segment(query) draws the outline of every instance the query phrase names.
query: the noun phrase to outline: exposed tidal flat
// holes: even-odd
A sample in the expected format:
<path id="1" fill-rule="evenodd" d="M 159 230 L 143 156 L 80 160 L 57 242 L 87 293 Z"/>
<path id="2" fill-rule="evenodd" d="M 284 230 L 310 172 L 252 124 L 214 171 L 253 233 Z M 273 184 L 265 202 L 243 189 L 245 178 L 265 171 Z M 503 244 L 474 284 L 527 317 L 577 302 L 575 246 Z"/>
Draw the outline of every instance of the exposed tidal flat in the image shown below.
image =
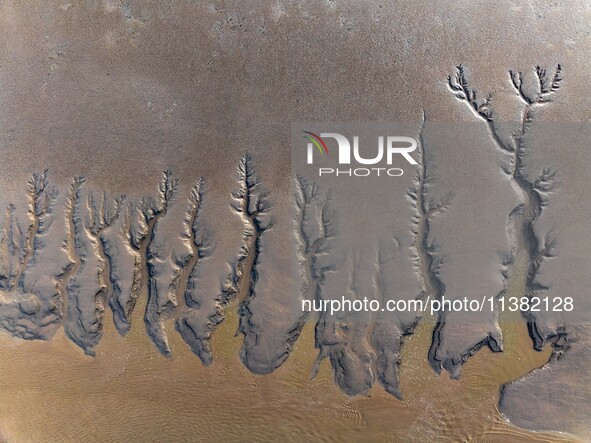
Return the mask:
<path id="1" fill-rule="evenodd" d="M 15 441 L 393 441 L 573 441 L 568 435 L 543 433 L 564 431 L 589 440 L 591 330 L 588 326 L 591 298 L 589 195 L 591 89 L 588 26 L 591 8 L 583 2 L 398 2 L 334 0 L 214 1 L 210 2 L 111 0 L 84 2 L 6 0 L 0 4 L 0 178 L 0 372 L 0 440 Z M 572 297 L 574 312 L 509 312 L 442 313 L 435 319 L 404 311 L 352 321 L 345 316 L 308 315 L 293 307 L 304 299 L 332 300 L 345 294 L 351 299 L 369 296 L 381 301 L 414 301 L 425 298 Z M 416 137 L 415 165 L 398 158 L 405 174 L 363 176 L 363 167 L 327 182 L 316 173 L 324 160 L 337 169 L 334 140 L 312 167 L 306 161 L 303 131 L 334 132 L 360 137 L 364 160 L 375 156 L 375 135 Z M 308 122 L 293 136 L 297 122 Z"/>
<path id="2" fill-rule="evenodd" d="M 133 328 L 127 337 L 119 336 L 111 322 L 106 322 L 103 340 L 96 346 L 96 357 L 85 356 L 60 330 L 51 341 L 17 341 L 7 335 L 0 336 L 0 441 L 14 442 L 91 441 L 254 441 L 344 441 L 424 441 L 431 438 L 440 441 L 531 442 L 578 441 L 566 435 L 525 431 L 509 424 L 497 409 L 500 386 L 546 364 L 551 352 L 547 345 L 541 353 L 532 349 L 526 326 L 518 313 L 503 313 L 499 321 L 504 335 L 505 352 L 495 353 L 484 347 L 466 363 L 459 381 L 451 379 L 446 373 L 435 375 L 426 357 L 432 339 L 433 321 L 427 317 L 403 343 L 399 380 L 405 400 L 399 401 L 375 384 L 367 396 L 348 397 L 333 381 L 329 362 L 324 360 L 315 379 L 310 379 L 310 370 L 315 360 L 313 323 L 308 322 L 286 363 L 270 375 L 260 376 L 251 374 L 239 360 L 240 339 L 235 336 L 238 320 L 234 301 L 227 310 L 227 316 L 212 338 L 212 347 L 217 356 L 209 367 L 200 365 L 178 334 L 170 333 L 171 359 L 153 351 L 153 346 L 144 328 Z M 143 316 L 138 309 L 133 321 L 141 322 Z M 140 294 L 139 304 L 145 303 L 146 294 Z M 165 327 L 172 332 L 174 325 L 169 321 Z"/>

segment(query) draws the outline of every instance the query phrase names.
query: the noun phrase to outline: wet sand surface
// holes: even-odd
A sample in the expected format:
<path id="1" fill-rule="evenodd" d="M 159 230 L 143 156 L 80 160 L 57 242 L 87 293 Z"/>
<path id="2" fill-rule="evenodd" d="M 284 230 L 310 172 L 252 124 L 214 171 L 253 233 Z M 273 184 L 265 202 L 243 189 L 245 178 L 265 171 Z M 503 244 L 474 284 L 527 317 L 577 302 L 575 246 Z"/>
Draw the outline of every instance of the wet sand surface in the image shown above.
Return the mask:
<path id="1" fill-rule="evenodd" d="M 157 353 L 143 328 L 133 328 L 127 337 L 121 338 L 109 321 L 95 358 L 86 356 L 60 332 L 49 342 L 18 341 L 6 335 L 0 336 L 0 439 L 7 442 L 105 441 L 275 441 L 279 438 L 286 441 L 438 441 L 532 442 L 577 441 L 565 435 L 524 431 L 507 423 L 497 409 L 500 386 L 544 364 L 551 354 L 548 346 L 541 352 L 533 351 L 525 324 L 517 313 L 499 319 L 505 338 L 505 352 L 496 354 L 485 347 L 466 363 L 460 380 L 451 380 L 445 372 L 438 376 L 432 371 L 426 358 L 434 324 L 427 317 L 403 344 L 400 384 L 405 399 L 401 402 L 375 385 L 367 396 L 347 397 L 333 381 L 329 363 L 325 360 L 315 380 L 309 380 L 310 369 L 316 357 L 312 323 L 308 323 L 287 362 L 272 374 L 257 377 L 245 369 L 237 355 L 242 341 L 234 335 L 238 322 L 234 303 L 228 308 L 226 320 L 214 334 L 212 346 L 216 356 L 211 367 L 204 367 L 188 349 L 169 322 L 167 326 L 174 358 L 168 359 Z M 140 323 L 142 311 L 138 309 L 133 320 Z M 145 293 L 137 304 L 145 304 Z"/>
<path id="2" fill-rule="evenodd" d="M 589 439 L 588 429 L 578 426 L 575 412 L 588 420 L 588 384 L 578 373 L 589 369 L 588 330 L 557 367 L 579 399 L 576 403 L 548 378 L 558 371 L 540 371 L 507 389 L 518 402 L 498 401 L 501 387 L 547 364 L 558 336 L 571 339 L 571 319 L 551 318 L 534 343 L 520 314 L 488 314 L 464 328 L 463 317 L 450 315 L 441 335 L 435 318 L 423 318 L 417 328 L 384 329 L 375 342 L 362 326 L 323 354 L 310 316 L 298 340 L 301 311 L 294 313 L 290 269 L 296 256 L 289 129 L 296 122 L 410 122 L 413 135 L 425 126 L 424 166 L 414 198 L 439 199 L 439 193 L 456 193 L 451 208 L 428 227 L 429 212 L 406 206 L 407 181 L 380 189 L 390 200 L 341 193 L 339 218 L 353 221 L 340 237 L 363 242 L 366 257 L 376 257 L 385 235 L 442 247 L 415 251 L 423 262 L 419 273 L 401 272 L 415 285 L 395 283 L 387 295 L 401 298 L 403 285 L 413 298 L 434 288 L 418 288 L 419 281 L 440 280 L 451 296 L 495 296 L 504 289 L 506 265 L 515 279 L 509 296 L 529 295 L 539 278 L 555 289 L 558 274 L 566 293 L 574 280 L 577 308 L 589 307 L 586 280 L 562 271 L 571 269 L 588 276 L 588 224 L 572 226 L 572 216 L 588 217 L 586 136 L 573 132 L 580 145 L 566 156 L 553 150 L 564 141 L 525 137 L 527 127 L 553 121 L 590 121 L 589 5 L 552 3 L 399 2 L 322 0 L 189 2 L 117 1 L 66 3 L 4 1 L 0 6 L 0 208 L 7 210 L 0 242 L 0 441 L 344 441 L 574 441 L 570 436 L 540 433 L 543 429 L 566 430 Z M 105 191 L 110 209 L 119 194 L 127 194 L 131 222 L 98 220 L 105 237 L 84 225 L 90 211 L 84 192 L 97 198 Z M 555 223 L 569 231 L 557 236 L 557 253 L 537 273 L 538 243 Z M 372 347 L 388 355 L 389 390 L 404 397 L 399 401 L 377 384 Z M 558 182 L 570 175 L 558 189 L 540 193 L 533 188 L 543 168 L 558 168 Z M 187 196 L 205 178 L 203 213 Z M 120 308 L 118 325 L 125 337 L 118 335 L 108 303 L 116 299 Z M 87 180 L 79 198 L 71 198 L 71 186 L 79 175 Z M 346 395 L 332 373 L 340 370 L 357 383 L 344 383 Z M 374 291 L 373 269 L 365 269 L 365 294 Z M 375 223 L 359 236 L 356 214 Z M 357 246 L 345 242 L 332 251 L 337 258 Z M 42 203 L 54 199 L 47 182 L 59 191 L 53 212 Z M 440 272 L 431 264 L 431 251 L 446 261 Z M 508 415 L 536 433 L 509 425 L 500 409 Z M 527 253 L 529 265 L 520 270 L 512 259 Z M 324 357 L 317 378 L 309 377 L 319 354 Z M 144 284 L 133 314 L 136 278 Z M 409 236 L 414 216 L 419 218 L 416 239 Z M 331 287 L 337 295 L 349 281 L 347 277 Z M 403 260 L 410 268 L 414 255 L 406 247 Z M 448 138 L 435 126 L 449 124 Z M 317 250 L 306 257 L 313 267 Z M 126 287 L 115 295 L 117 282 Z M 502 123 L 518 119 L 517 127 Z"/>

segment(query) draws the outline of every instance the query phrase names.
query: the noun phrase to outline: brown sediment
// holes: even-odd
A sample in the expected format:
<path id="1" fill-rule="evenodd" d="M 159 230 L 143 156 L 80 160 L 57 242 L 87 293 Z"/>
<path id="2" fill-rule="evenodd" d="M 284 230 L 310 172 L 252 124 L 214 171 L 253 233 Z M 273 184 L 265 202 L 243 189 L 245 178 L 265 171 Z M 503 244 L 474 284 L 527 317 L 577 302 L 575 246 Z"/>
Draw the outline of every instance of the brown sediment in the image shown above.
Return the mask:
<path id="1" fill-rule="evenodd" d="M 424 357 L 430 344 L 433 323 L 426 318 L 405 341 L 399 378 L 406 399 L 402 403 L 375 386 L 366 397 L 349 398 L 334 385 L 328 364 L 322 364 L 315 380 L 309 380 L 309 368 L 313 362 L 314 333 L 312 322 L 305 326 L 289 360 L 278 370 L 264 377 L 253 376 L 239 363 L 238 354 L 241 342 L 233 336 L 239 319 L 235 312 L 228 311 L 226 319 L 212 339 L 217 356 L 210 367 L 196 365 L 194 356 L 175 333 L 169 339 L 176 358 L 171 360 L 154 355 L 153 347 L 143 328 L 133 328 L 125 339 L 107 329 L 93 360 L 84 360 L 60 331 L 51 342 L 17 342 L 7 337 L 0 337 L 0 388 L 4 395 L 0 407 L 0 430 L 10 442 L 75 440 L 89 434 L 98 440 L 164 438 L 178 441 L 199 435 L 206 439 L 233 440 L 249 435 L 262 439 L 276 439 L 279 432 L 297 431 L 300 439 L 314 439 L 330 430 L 332 438 L 353 441 L 377 441 L 387 437 L 398 441 L 421 442 L 434 434 L 443 441 L 456 441 L 463 438 L 487 442 L 535 442 L 539 441 L 572 442 L 576 440 L 565 435 L 527 432 L 508 424 L 496 409 L 499 385 L 522 375 L 544 363 L 551 351 L 546 347 L 542 353 L 532 351 L 525 325 L 516 318 L 500 318 L 505 334 L 505 352 L 498 355 L 484 349 L 465 364 L 462 380 L 458 381 L 435 375 Z M 226 416 L 224 427 L 211 417 Z M 454 409 L 449 409 L 449 398 L 454 398 Z M 36 365 L 30 366 L 31 355 L 36 357 Z M 141 320 L 141 312 L 137 311 L 133 320 Z M 122 404 L 116 402 L 121 395 L 127 400 Z M 140 299 L 146 299 L 143 290 Z"/>
<path id="2" fill-rule="evenodd" d="M 65 217 L 66 221 L 65 225 L 66 231 L 66 238 L 64 244 L 64 249 L 71 263 L 57 281 L 57 289 L 62 301 L 62 312 L 64 316 L 67 315 L 67 290 L 66 288 L 69 281 L 76 273 L 80 264 L 79 259 L 75 253 L 74 240 L 73 207 L 76 189 L 80 185 L 79 181 L 82 178 L 75 178 L 70 185 L 70 189 L 65 204 Z"/>

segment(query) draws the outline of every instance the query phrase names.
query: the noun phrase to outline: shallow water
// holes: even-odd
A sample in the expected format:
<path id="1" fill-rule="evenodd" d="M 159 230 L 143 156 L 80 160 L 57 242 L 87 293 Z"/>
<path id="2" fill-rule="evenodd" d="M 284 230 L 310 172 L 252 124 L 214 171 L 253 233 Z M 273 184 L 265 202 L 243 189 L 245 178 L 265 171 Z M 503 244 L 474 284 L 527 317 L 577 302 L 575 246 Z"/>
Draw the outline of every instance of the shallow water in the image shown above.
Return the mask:
<path id="1" fill-rule="evenodd" d="M 588 121 L 590 88 L 587 78 L 590 44 L 587 25 L 591 10 L 585 4 L 565 5 L 541 2 L 490 4 L 464 2 L 339 2 L 329 1 L 251 2 L 2 2 L 0 8 L 2 68 L 0 126 L 2 203 L 25 201 L 23 188 L 32 172 L 50 168 L 52 180 L 64 192 L 73 176 L 86 176 L 90 188 L 135 197 L 154 194 L 160 172 L 171 167 L 188 187 L 202 175 L 212 182 L 207 217 L 217 229 L 217 253 L 206 288 L 218 288 L 220 275 L 235 258 L 243 231 L 239 218 L 228 217 L 230 195 L 237 185 L 234 172 L 245 150 L 253 150 L 258 172 L 277 198 L 276 214 L 287 214 L 289 123 L 301 121 L 416 121 L 424 110 L 432 122 L 469 122 L 475 117 L 449 93 L 445 80 L 459 62 L 465 64 L 478 91 L 493 91 L 503 118 L 515 110 L 508 70 L 565 64 L 565 89 L 541 118 Z M 405 401 L 398 401 L 376 384 L 367 397 L 346 397 L 333 381 L 329 363 L 325 360 L 316 379 L 308 379 L 316 354 L 312 323 L 308 324 L 286 363 L 270 376 L 255 376 L 244 368 L 238 357 L 243 337 L 235 337 L 238 321 L 235 304 L 229 307 L 227 320 L 213 333 L 214 364 L 204 368 L 168 322 L 172 360 L 159 354 L 145 332 L 143 319 L 144 293 L 134 316 L 134 327 L 128 337 L 119 337 L 107 315 L 106 329 L 93 360 L 66 338 L 62 330 L 50 342 L 23 342 L 0 333 L 0 439 L 12 442 L 77 441 L 251 441 L 256 440 L 319 441 L 572 441 L 563 435 L 525 432 L 507 423 L 497 409 L 500 386 L 545 364 L 551 351 L 535 352 L 520 314 L 500 318 L 506 352 L 499 354 L 483 348 L 463 366 L 460 381 L 434 374 L 427 361 L 434 321 L 426 318 L 402 348 L 400 382 Z M 485 193 L 471 193 L 463 209 L 441 221 L 449 246 L 466 234 L 463 219 L 487 206 L 497 237 L 487 230 L 489 257 L 498 266 L 497 242 L 505 242 L 507 209 L 499 210 L 490 202 L 509 198 L 507 193 L 485 187 Z M 478 161 L 478 169 L 454 167 L 449 177 L 458 189 L 487 169 Z M 460 265 L 447 287 L 456 279 L 470 289 L 469 272 Z M 472 223 L 473 233 L 477 246 L 483 234 L 480 223 Z M 542 167 L 557 166 L 542 156 Z M 488 138 L 474 139 L 486 149 Z M 447 153 L 438 135 L 439 153 Z M 524 285 L 512 289 L 521 297 Z M 477 151 L 470 149 L 466 163 Z M 487 129 L 478 123 L 483 138 Z"/>
<path id="2" fill-rule="evenodd" d="M 445 373 L 437 377 L 426 360 L 433 325 L 427 318 L 403 346 L 400 376 L 404 401 L 398 401 L 376 384 L 367 397 L 346 397 L 333 382 L 328 362 L 324 361 L 317 377 L 310 381 L 309 374 L 315 358 L 312 323 L 308 324 L 288 361 L 274 373 L 264 376 L 251 375 L 240 363 L 238 353 L 242 338 L 234 336 L 238 321 L 234 306 L 230 305 L 226 319 L 213 338 L 214 362 L 210 367 L 203 367 L 169 324 L 173 359 L 167 359 L 156 352 L 141 324 L 142 314 L 138 308 L 134 314 L 135 326 L 127 337 L 121 338 L 109 322 L 94 359 L 86 356 L 60 332 L 51 342 L 24 342 L 5 336 L 0 337 L 0 437 L 8 442 L 95 441 L 251 441 L 255 440 L 318 441 L 423 441 L 436 438 L 440 441 L 574 441 L 563 435 L 526 432 L 507 423 L 496 408 L 500 385 L 544 364 L 551 351 L 533 352 L 524 322 L 517 315 L 500 319 L 505 339 L 505 352 L 496 354 L 484 348 L 468 361 L 459 380 L 451 380 Z"/>

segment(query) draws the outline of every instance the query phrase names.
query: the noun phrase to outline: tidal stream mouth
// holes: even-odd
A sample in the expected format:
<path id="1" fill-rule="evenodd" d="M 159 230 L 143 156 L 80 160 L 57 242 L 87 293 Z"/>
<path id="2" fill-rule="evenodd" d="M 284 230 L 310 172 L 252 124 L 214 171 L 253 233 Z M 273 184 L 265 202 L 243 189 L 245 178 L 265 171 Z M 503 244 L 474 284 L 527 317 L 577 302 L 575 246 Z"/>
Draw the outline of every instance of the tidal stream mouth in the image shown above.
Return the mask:
<path id="1" fill-rule="evenodd" d="M 427 359 L 436 319 L 426 316 L 412 335 L 405 337 L 401 353 L 400 380 L 403 401 L 397 400 L 376 384 L 366 396 L 347 397 L 333 381 L 329 361 L 322 362 L 317 376 L 310 380 L 310 371 L 315 361 L 313 321 L 307 323 L 288 360 L 273 373 L 263 376 L 252 375 L 240 362 L 239 351 L 242 341 L 235 333 L 240 318 L 236 312 L 239 300 L 233 300 L 226 309 L 226 318 L 213 335 L 212 342 L 215 358 L 210 367 L 203 366 L 175 331 L 172 320 L 166 323 L 173 359 L 156 354 L 144 328 L 136 327 L 125 337 L 119 336 L 110 318 L 106 318 L 103 340 L 96 346 L 96 358 L 88 357 L 65 337 L 62 329 L 48 343 L 16 340 L 6 334 L 0 335 L 0 441 L 17 442 L 74 441 L 91 437 L 96 441 L 153 440 L 202 440 L 235 441 L 247 435 L 267 442 L 296 433 L 303 441 L 311 441 L 329 433 L 333 440 L 364 441 L 424 441 L 427 437 L 451 442 L 460 439 L 496 442 L 575 441 L 567 436 L 553 433 L 529 432 L 513 426 L 504 419 L 497 408 L 501 386 L 545 364 L 552 353 L 549 345 L 540 352 L 533 350 L 526 324 L 520 313 L 503 312 L 498 320 L 503 332 L 504 352 L 495 353 L 484 347 L 463 366 L 461 379 L 452 381 L 446 373 L 435 374 Z M 143 309 L 147 296 L 144 288 L 131 322 L 137 325 L 143 323 Z M 513 280 L 509 288 L 509 294 L 522 290 L 524 281 Z"/>

